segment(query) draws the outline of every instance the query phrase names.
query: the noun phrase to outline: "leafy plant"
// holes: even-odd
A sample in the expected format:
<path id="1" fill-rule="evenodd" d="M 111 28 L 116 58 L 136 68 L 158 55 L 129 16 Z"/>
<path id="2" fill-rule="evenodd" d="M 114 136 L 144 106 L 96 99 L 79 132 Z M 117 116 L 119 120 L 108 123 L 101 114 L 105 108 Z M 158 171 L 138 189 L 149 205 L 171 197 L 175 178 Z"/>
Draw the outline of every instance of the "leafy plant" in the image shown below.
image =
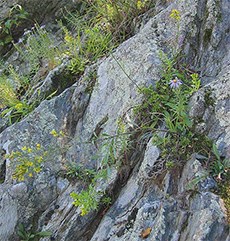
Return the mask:
<path id="1" fill-rule="evenodd" d="M 18 232 L 17 233 L 20 238 L 20 241 L 38 241 L 40 238 L 49 237 L 52 235 L 52 232 L 48 231 L 34 232 L 30 232 L 26 231 L 26 230 L 23 224 L 20 223 L 18 228 Z"/>
<path id="2" fill-rule="evenodd" d="M 10 43 L 13 39 L 12 32 L 13 28 L 18 26 L 19 25 L 20 25 L 23 20 L 27 19 L 28 15 L 28 14 L 18 3 L 11 8 L 7 17 L 1 20 L 0 21 L 0 35 L 2 35 L 0 41 L 0 46 L 4 46 Z"/>
<path id="3" fill-rule="evenodd" d="M 25 101 L 20 100 L 16 90 L 15 88 L 7 76 L 1 74 L 0 79 L 0 108 L 4 109 L 0 114 L 0 116 L 8 118 L 10 124 L 13 122 L 20 120 L 20 119 L 28 114 L 32 109 L 32 105 L 28 105 Z"/>
<path id="4" fill-rule="evenodd" d="M 81 210 L 81 215 L 83 216 L 87 214 L 91 211 L 93 210 L 97 210 L 99 205 L 100 195 L 95 189 L 96 188 L 92 185 L 89 185 L 88 189 L 86 190 L 81 191 L 79 194 L 74 192 L 73 191 L 70 195 L 74 200 L 73 204 L 76 206 L 79 206 Z"/>
<path id="5" fill-rule="evenodd" d="M 197 91 L 200 85 L 200 81 L 198 75 L 194 74 L 190 76 L 180 71 L 176 67 L 176 60 L 167 58 L 162 52 L 161 57 L 163 64 L 162 77 L 154 86 L 145 87 L 141 88 L 141 93 L 144 95 L 145 99 L 141 106 L 137 107 L 136 113 L 145 113 L 145 118 L 148 124 L 142 121 L 141 128 L 145 129 L 147 124 L 149 130 L 152 130 L 153 136 L 153 142 L 160 147 L 162 151 L 162 155 L 165 159 L 167 161 L 175 159 L 180 159 L 191 153 L 193 142 L 195 142 L 195 136 L 192 130 L 192 122 L 188 115 L 188 101 L 190 96 L 196 91 Z"/>
<path id="6" fill-rule="evenodd" d="M 216 145 L 214 143 L 213 146 L 212 150 L 216 158 L 216 160 L 212 163 L 211 168 L 211 173 L 215 178 L 216 176 L 218 180 L 222 180 L 222 175 L 227 175 L 227 174 L 230 170 L 230 159 L 226 159 L 222 160 L 219 153 Z"/>
<path id="7" fill-rule="evenodd" d="M 65 43 L 64 47 L 65 49 L 64 55 L 67 55 L 70 59 L 69 69 L 74 73 L 81 74 L 84 70 L 86 64 L 94 61 L 101 57 L 110 51 L 114 46 L 112 43 L 112 35 L 103 31 L 102 29 L 94 24 L 88 23 L 83 21 L 84 15 L 83 17 L 75 17 L 75 21 L 74 24 L 71 20 L 71 24 L 74 25 L 74 29 L 77 28 L 75 36 L 61 23 L 62 28 L 65 36 L 64 37 Z"/>
<path id="8" fill-rule="evenodd" d="M 73 192 L 69 195 L 73 198 L 74 202 L 73 203 L 74 205 L 79 207 L 81 211 L 81 216 L 87 215 L 90 211 L 94 211 L 98 209 L 100 205 L 105 205 L 107 206 L 111 204 L 111 198 L 109 197 L 103 197 L 104 195 L 104 193 L 96 190 L 94 183 L 93 183 L 91 184 L 90 184 L 87 190 L 84 190 L 79 193 Z"/>
<path id="9" fill-rule="evenodd" d="M 19 103 L 19 101 L 16 94 L 12 84 L 9 80 L 5 75 L 1 75 L 0 78 L 0 107 L 3 108 L 9 106 L 13 106 Z"/>
<path id="10" fill-rule="evenodd" d="M 209 175 L 208 171 L 202 171 L 204 172 L 200 172 L 198 176 L 197 174 L 188 184 L 186 188 L 189 190 L 194 190 L 200 182 L 204 181 L 208 176 Z"/>
<path id="11" fill-rule="evenodd" d="M 10 107 L 7 108 L 1 112 L 1 116 L 8 118 L 9 122 L 9 124 L 20 121 L 23 117 L 27 116 L 33 109 L 33 107 L 32 105 L 28 105 L 26 102 L 18 100 L 15 104 Z"/>
<path id="12" fill-rule="evenodd" d="M 78 165 L 74 163 L 68 163 L 66 167 L 66 173 L 65 173 L 68 177 L 72 178 L 76 178 L 80 180 L 86 181 L 87 182 L 91 182 L 95 177 L 97 172 L 95 170 L 87 168 L 85 168 L 81 165 Z"/>

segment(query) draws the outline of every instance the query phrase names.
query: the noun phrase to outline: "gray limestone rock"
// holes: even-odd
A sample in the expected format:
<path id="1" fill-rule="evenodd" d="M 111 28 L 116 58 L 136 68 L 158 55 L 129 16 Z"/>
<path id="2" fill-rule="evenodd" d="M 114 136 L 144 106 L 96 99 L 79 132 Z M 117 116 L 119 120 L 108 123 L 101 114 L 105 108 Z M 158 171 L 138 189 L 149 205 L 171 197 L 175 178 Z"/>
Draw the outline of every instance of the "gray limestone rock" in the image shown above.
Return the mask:
<path id="1" fill-rule="evenodd" d="M 200 70 L 204 85 L 192 98 L 190 104 L 190 116 L 199 120 L 196 131 L 207 133 L 216 143 L 222 155 L 229 156 L 230 137 L 229 124 L 229 56 L 228 51 L 230 43 L 226 33 L 230 22 L 227 12 L 228 0 L 220 2 L 212 0 L 205 1 L 183 0 L 161 5 L 154 16 L 145 24 L 137 34 L 120 45 L 115 51 L 95 65 L 88 68 L 83 76 L 72 85 L 50 100 L 43 101 L 32 113 L 20 122 L 8 127 L 0 133 L 0 147 L 1 151 L 0 162 L 0 241 L 17 241 L 17 227 L 20 222 L 28 228 L 32 227 L 38 230 L 51 230 L 53 240 L 62 241 L 136 241 L 143 240 L 143 232 L 148 228 L 149 234 L 146 240 L 163 241 L 168 240 L 177 241 L 202 241 L 229 240 L 229 228 L 224 207 L 221 198 L 210 191 L 216 185 L 208 178 L 196 192 L 188 188 L 190 182 L 194 177 L 202 176 L 204 169 L 196 155 L 192 156 L 181 169 L 174 172 L 163 171 L 164 161 L 160 155 L 160 150 L 152 144 L 151 139 L 146 138 L 145 143 L 132 149 L 121 169 L 111 168 L 108 179 L 99 181 L 95 184 L 98 191 L 111 193 L 114 197 L 111 206 L 106 209 L 102 207 L 85 216 L 81 216 L 80 208 L 72 205 L 71 192 L 79 192 L 86 186 L 81 180 L 69 181 L 63 173 L 68 162 L 79 164 L 99 170 L 101 160 L 106 149 L 99 140 L 94 140 L 95 135 L 100 139 L 104 134 L 115 135 L 120 117 L 126 120 L 127 127 L 135 130 L 133 108 L 143 100 L 138 91 L 142 85 L 153 85 L 161 76 L 161 61 L 158 53 L 163 50 L 170 54 L 170 48 L 181 49 L 186 56 L 189 71 Z M 4 156 L 25 146 L 34 147 L 39 142 L 48 152 L 42 171 L 33 179 L 29 178 L 22 182 L 15 181 L 12 177 L 16 163 Z M 61 66 L 49 74 L 39 90 L 51 91 L 52 85 L 65 68 Z M 41 17 L 45 17 L 49 11 L 59 9 L 63 1 L 48 3 L 46 1 L 41 4 L 41 8 L 47 5 L 47 9 Z M 173 8 L 181 12 L 180 28 L 169 16 Z M 53 129 L 65 132 L 63 137 L 54 138 L 50 133 Z M 38 2 L 34 1 L 31 7 Z"/>

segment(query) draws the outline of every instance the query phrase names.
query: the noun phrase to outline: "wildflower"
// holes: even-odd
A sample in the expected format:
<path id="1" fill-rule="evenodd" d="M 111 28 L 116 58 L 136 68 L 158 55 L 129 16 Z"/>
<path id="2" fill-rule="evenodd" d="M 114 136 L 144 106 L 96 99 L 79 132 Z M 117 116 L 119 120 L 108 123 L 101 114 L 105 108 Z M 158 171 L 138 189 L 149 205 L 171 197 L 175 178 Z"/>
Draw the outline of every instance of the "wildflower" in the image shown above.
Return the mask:
<path id="1" fill-rule="evenodd" d="M 180 16 L 180 11 L 176 9 L 173 9 L 170 14 L 169 16 L 174 19 L 178 21 L 179 21 L 181 17 Z"/>
<path id="2" fill-rule="evenodd" d="M 40 156 L 36 158 L 38 163 L 41 164 L 39 163 L 43 162 L 43 158 L 44 157 Z"/>
<path id="3" fill-rule="evenodd" d="M 31 173 L 28 174 L 29 177 L 33 177 L 33 174 Z"/>
<path id="4" fill-rule="evenodd" d="M 26 151 L 27 149 L 27 147 L 25 146 L 21 148 L 21 150 Z"/>
<path id="5" fill-rule="evenodd" d="M 70 35 L 67 33 L 64 38 L 64 40 L 68 43 L 72 43 L 74 40 L 74 38 Z"/>
<path id="6" fill-rule="evenodd" d="M 17 110 L 21 110 L 23 108 L 23 104 L 21 103 L 19 103 L 15 105 L 15 109 Z"/>
<path id="7" fill-rule="evenodd" d="M 145 6 L 147 2 L 147 0 L 143 1 L 139 0 L 137 2 L 137 9 L 139 10 L 145 7 Z"/>
<path id="8" fill-rule="evenodd" d="M 179 87 L 182 83 L 182 81 L 176 77 L 174 79 L 170 80 L 170 84 L 169 82 L 171 88 L 178 89 L 176 88 L 180 88 Z"/>
<path id="9" fill-rule="evenodd" d="M 29 161 L 28 161 L 24 164 L 26 164 L 26 166 L 30 167 L 34 165 L 33 162 Z"/>
<path id="10" fill-rule="evenodd" d="M 25 180 L 24 176 L 20 176 L 17 178 L 17 176 L 15 176 L 14 179 L 19 179 L 17 180 L 19 181 L 24 181 Z"/>
<path id="11" fill-rule="evenodd" d="M 38 143 L 37 145 L 36 143 L 37 150 L 40 150 L 41 149 L 41 145 Z"/>
<path id="12" fill-rule="evenodd" d="M 79 215 L 84 216 L 89 213 L 88 212 L 86 209 L 82 208 L 81 210 L 81 214 Z"/>
<path id="13" fill-rule="evenodd" d="M 31 147 L 30 149 L 29 147 L 27 150 L 28 153 L 31 153 L 32 151 Z"/>
<path id="14" fill-rule="evenodd" d="M 41 169 L 40 167 L 36 167 L 35 169 L 34 167 L 34 171 L 37 173 L 38 173 L 42 170 Z"/>
<path id="15" fill-rule="evenodd" d="M 55 137 L 58 137 L 58 132 L 57 134 L 56 130 L 53 129 L 53 130 L 49 133 Z"/>

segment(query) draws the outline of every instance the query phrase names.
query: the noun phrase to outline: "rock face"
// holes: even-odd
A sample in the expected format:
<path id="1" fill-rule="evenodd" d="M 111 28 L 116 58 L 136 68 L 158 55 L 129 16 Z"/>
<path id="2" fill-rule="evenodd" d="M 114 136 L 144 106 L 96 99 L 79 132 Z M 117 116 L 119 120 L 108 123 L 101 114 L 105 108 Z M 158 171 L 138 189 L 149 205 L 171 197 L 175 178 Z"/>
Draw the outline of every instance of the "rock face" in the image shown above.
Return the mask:
<path id="1" fill-rule="evenodd" d="M 91 140 L 95 133 L 99 136 L 103 133 L 114 135 L 118 127 L 118 120 L 122 117 L 129 124 L 129 118 L 133 119 L 132 107 L 142 102 L 138 90 L 142 84 L 153 84 L 160 78 L 161 68 L 160 51 L 168 51 L 170 43 L 177 49 L 178 43 L 184 54 L 189 69 L 200 72 L 204 85 L 192 98 L 190 104 L 190 115 L 200 120 L 197 130 L 208 134 L 217 144 L 219 150 L 223 156 L 230 157 L 229 88 L 230 60 L 230 43 L 228 34 L 230 23 L 228 14 L 229 0 L 218 1 L 210 0 L 205 1 L 185 0 L 161 6 L 161 10 L 134 36 L 119 46 L 114 53 L 94 66 L 90 66 L 82 77 L 58 96 L 48 101 L 43 101 L 27 118 L 7 128 L 0 133 L 0 145 L 1 153 L 10 153 L 25 146 L 34 146 L 39 143 L 50 152 L 44 165 L 44 169 L 36 178 L 17 183 L 11 178 L 15 164 L 2 156 L 0 160 L 0 174 L 3 181 L 0 185 L 0 241 L 19 241 L 17 234 L 18 223 L 23 223 L 27 226 L 33 225 L 37 230 L 51 230 L 53 240 L 62 241 L 108 241 L 134 241 L 143 240 L 200 241 L 230 240 L 229 229 L 226 219 L 226 211 L 221 199 L 210 190 L 216 185 L 214 180 L 209 179 L 195 192 L 188 189 L 189 182 L 204 170 L 195 152 L 184 167 L 172 172 L 156 173 L 157 168 L 161 162 L 160 151 L 147 138 L 146 145 L 137 146 L 131 151 L 123 172 L 114 168 L 106 181 L 97 185 L 103 191 L 110 192 L 114 196 L 112 205 L 106 210 L 101 209 L 82 217 L 79 209 L 72 205 L 72 198 L 68 195 L 73 191 L 81 191 L 83 186 L 81 181 L 72 182 L 61 174 L 67 161 L 78 163 L 92 167 L 99 168 L 97 157 L 98 147 Z M 182 14 L 179 30 L 173 19 L 168 18 L 172 9 L 178 9 Z M 49 134 L 53 129 L 65 132 L 65 137 L 55 139 Z M 65 146 L 65 151 L 60 149 Z M 210 99 L 216 100 L 210 103 Z M 43 238 L 44 241 L 50 238 Z"/>

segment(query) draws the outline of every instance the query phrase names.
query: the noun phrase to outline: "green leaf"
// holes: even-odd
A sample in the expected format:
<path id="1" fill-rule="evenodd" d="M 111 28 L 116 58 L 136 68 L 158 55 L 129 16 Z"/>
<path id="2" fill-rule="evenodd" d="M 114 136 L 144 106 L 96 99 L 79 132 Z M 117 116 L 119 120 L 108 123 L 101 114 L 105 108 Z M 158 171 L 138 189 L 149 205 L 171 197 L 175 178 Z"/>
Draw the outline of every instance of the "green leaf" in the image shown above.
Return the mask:
<path id="1" fill-rule="evenodd" d="M 43 231 L 36 233 L 36 236 L 44 237 L 48 237 L 52 235 L 52 232 L 50 231 Z"/>
<path id="2" fill-rule="evenodd" d="M 4 24 L 6 29 L 10 30 L 10 29 L 12 26 L 12 20 L 8 19 L 5 23 L 6 24 Z"/>
<path id="3" fill-rule="evenodd" d="M 213 143 L 213 149 L 212 147 L 213 152 L 217 158 L 219 160 L 220 160 L 220 156 L 216 145 Z"/>

